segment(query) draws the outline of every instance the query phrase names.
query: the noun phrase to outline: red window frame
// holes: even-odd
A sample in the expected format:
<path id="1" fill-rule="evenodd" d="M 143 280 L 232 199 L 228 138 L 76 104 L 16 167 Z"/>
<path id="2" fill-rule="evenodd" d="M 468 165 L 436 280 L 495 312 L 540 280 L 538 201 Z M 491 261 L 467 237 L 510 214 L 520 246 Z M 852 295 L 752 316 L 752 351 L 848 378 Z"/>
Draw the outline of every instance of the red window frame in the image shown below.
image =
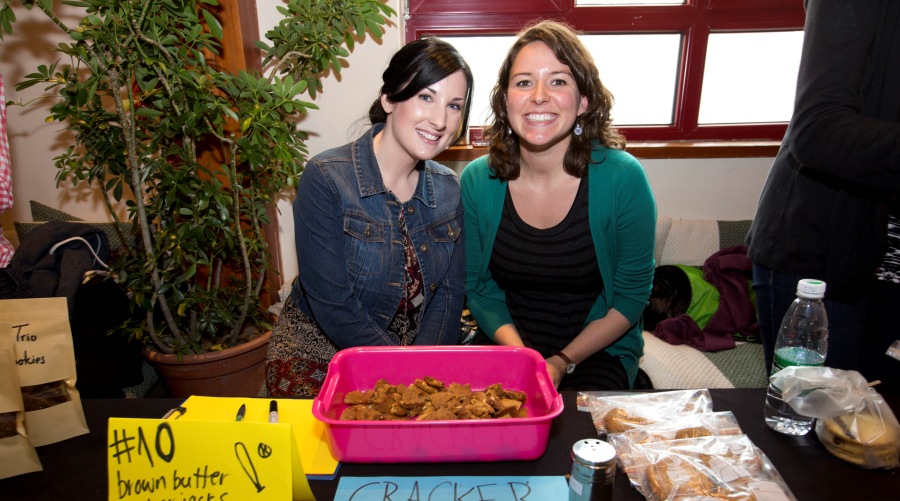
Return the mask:
<path id="1" fill-rule="evenodd" d="M 443 36 L 466 36 L 514 34 L 530 21 L 536 19 L 560 19 L 586 34 L 679 33 L 683 34 L 678 79 L 676 86 L 673 124 L 657 126 L 619 126 L 629 140 L 645 141 L 764 140 L 781 140 L 786 129 L 787 123 L 763 123 L 728 125 L 699 125 L 698 120 L 700 99 L 709 33 L 751 31 L 776 31 L 802 29 L 805 18 L 803 0 L 687 0 L 683 5 L 575 7 L 575 0 L 405 0 L 405 40 L 414 40 L 426 35 Z"/>

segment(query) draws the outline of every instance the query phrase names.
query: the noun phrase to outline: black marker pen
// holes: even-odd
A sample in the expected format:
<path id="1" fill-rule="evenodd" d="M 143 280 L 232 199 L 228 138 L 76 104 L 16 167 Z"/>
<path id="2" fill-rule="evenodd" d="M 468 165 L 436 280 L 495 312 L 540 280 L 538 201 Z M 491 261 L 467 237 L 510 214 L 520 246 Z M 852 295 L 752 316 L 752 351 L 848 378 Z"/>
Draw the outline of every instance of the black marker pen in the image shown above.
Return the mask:
<path id="1" fill-rule="evenodd" d="M 278 423 L 278 416 L 277 401 L 271 399 L 269 409 L 269 423 Z"/>

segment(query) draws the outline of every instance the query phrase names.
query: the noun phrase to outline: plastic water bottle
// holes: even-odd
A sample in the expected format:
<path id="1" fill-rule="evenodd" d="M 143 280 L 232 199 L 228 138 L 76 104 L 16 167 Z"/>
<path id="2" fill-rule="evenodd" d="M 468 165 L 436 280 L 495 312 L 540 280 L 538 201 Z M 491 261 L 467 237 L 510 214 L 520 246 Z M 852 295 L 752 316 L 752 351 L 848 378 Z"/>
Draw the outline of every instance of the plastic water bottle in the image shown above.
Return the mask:
<path id="1" fill-rule="evenodd" d="M 797 298 L 790 306 L 782 322 L 775 344 L 772 375 L 789 366 L 822 366 L 827 352 L 828 323 L 823 301 L 826 285 L 822 280 L 802 279 L 797 284 Z M 782 390 L 769 383 L 764 411 L 765 421 L 768 426 L 779 432 L 792 435 L 803 435 L 809 432 L 812 426 L 813 418 L 798 414 L 782 398 Z"/>

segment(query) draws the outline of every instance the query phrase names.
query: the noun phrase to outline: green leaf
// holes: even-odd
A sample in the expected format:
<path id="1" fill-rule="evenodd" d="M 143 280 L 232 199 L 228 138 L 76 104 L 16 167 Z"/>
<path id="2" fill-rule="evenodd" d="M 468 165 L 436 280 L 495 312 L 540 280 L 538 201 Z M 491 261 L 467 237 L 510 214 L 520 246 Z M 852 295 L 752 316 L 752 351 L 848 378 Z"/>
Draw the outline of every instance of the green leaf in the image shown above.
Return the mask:
<path id="1" fill-rule="evenodd" d="M 0 10 L 0 40 L 2 40 L 4 33 L 8 34 L 12 34 L 12 25 L 16 20 L 15 14 L 10 5 L 6 4 Z"/>
<path id="2" fill-rule="evenodd" d="M 365 23 L 369 30 L 372 34 L 374 38 L 379 39 L 384 35 L 382 30 L 378 24 L 368 19 L 366 19 Z"/>
<path id="3" fill-rule="evenodd" d="M 162 111 L 146 108 L 140 107 L 142 108 L 136 108 L 135 115 L 139 116 L 155 118 L 164 115 Z"/>
<path id="4" fill-rule="evenodd" d="M 295 96 L 305 91 L 308 85 L 306 81 L 301 81 L 295 84 L 288 92 L 288 96 Z"/>
<path id="5" fill-rule="evenodd" d="M 376 1 L 374 3 L 382 12 L 385 16 L 390 17 L 396 14 L 396 11 L 391 7 L 385 3 L 380 2 Z"/>
<path id="6" fill-rule="evenodd" d="M 223 40 L 223 31 L 222 26 L 217 18 L 211 13 L 205 9 L 201 9 L 202 14 L 207 25 L 212 35 L 218 40 Z"/>

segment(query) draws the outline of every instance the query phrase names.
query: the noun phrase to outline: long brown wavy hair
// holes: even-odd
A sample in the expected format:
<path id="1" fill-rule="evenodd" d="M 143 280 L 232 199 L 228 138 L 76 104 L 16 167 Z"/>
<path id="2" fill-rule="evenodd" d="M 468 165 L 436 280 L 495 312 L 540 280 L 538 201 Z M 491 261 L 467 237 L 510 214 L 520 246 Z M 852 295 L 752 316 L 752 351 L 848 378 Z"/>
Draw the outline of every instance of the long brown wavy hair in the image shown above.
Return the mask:
<path id="1" fill-rule="evenodd" d="M 579 93 L 587 98 L 587 110 L 575 121 L 584 129 L 581 135 L 573 135 L 564 160 L 565 172 L 580 178 L 584 176 L 590 157 L 592 145 L 599 144 L 610 148 L 625 149 L 625 138 L 612 127 L 610 113 L 614 100 L 612 94 L 602 85 L 598 70 L 591 55 L 579 39 L 575 30 L 563 22 L 547 20 L 529 26 L 521 31 L 499 70 L 498 80 L 491 93 L 490 102 L 493 114 L 493 121 L 485 131 L 485 138 L 489 145 L 490 164 L 496 176 L 504 181 L 518 178 L 520 171 L 519 163 L 520 157 L 518 137 L 510 128 L 510 123 L 506 107 L 506 103 L 512 65 L 522 48 L 533 42 L 543 42 L 550 48 L 560 62 L 568 66 L 574 77 Z"/>

